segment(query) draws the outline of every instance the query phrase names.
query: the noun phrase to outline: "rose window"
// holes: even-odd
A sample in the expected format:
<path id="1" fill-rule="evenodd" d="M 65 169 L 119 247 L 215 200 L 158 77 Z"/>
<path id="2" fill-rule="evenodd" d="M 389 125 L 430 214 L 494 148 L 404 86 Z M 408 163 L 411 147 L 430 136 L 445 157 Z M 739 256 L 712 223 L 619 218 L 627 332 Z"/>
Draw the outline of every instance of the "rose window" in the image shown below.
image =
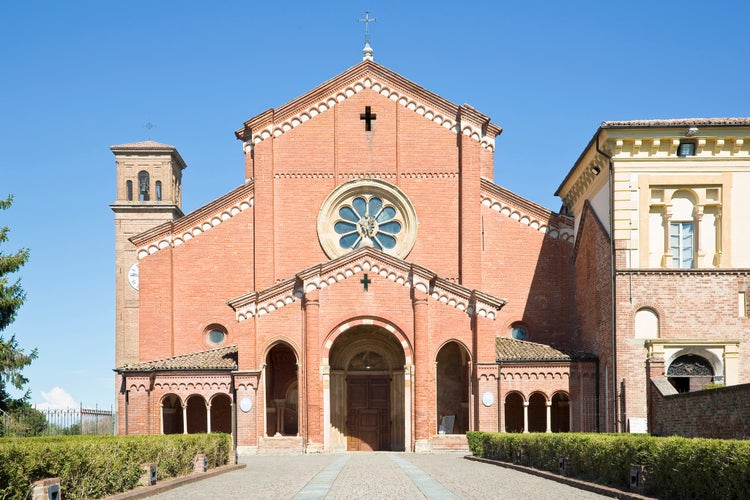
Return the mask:
<path id="1" fill-rule="evenodd" d="M 343 184 L 334 190 L 323 203 L 318 219 L 318 234 L 321 245 L 328 256 L 334 258 L 363 247 L 371 247 L 403 259 L 410 252 L 415 242 L 417 226 L 416 214 L 409 200 L 399 188 L 384 181 L 373 179 L 360 179 Z"/>
<path id="2" fill-rule="evenodd" d="M 396 246 L 398 234 L 402 231 L 402 224 L 396 219 L 397 211 L 393 206 L 384 204 L 383 200 L 379 197 L 374 196 L 367 199 L 363 197 L 356 197 L 348 204 L 342 205 L 338 212 L 340 219 L 334 225 L 335 232 L 340 235 L 339 244 L 344 249 L 356 249 L 362 246 L 373 246 L 379 250 L 392 249 Z"/>

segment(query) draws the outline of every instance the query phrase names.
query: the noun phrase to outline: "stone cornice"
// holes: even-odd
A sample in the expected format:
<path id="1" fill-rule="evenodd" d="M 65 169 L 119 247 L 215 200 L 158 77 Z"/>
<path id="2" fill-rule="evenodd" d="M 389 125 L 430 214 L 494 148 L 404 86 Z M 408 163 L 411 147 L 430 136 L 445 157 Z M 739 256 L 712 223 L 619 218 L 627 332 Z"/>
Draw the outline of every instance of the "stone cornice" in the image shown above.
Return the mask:
<path id="1" fill-rule="evenodd" d="M 616 269 L 615 274 L 619 276 L 640 275 L 686 276 L 725 276 L 729 275 L 746 276 L 750 276 L 750 269 L 744 268 L 715 268 L 691 269 L 659 268 L 651 269 Z"/>
<path id="2" fill-rule="evenodd" d="M 677 162 L 704 161 L 718 158 L 739 157 L 746 158 L 750 157 L 750 136 L 725 136 L 677 137 L 669 136 L 642 136 L 619 138 L 609 138 L 606 143 L 607 148 L 616 160 L 624 161 L 662 160 L 669 158 Z M 690 156 L 678 157 L 677 150 L 680 143 L 685 141 L 695 143 L 695 154 Z"/>
<path id="3" fill-rule="evenodd" d="M 359 273 L 371 272 L 405 287 L 412 287 L 428 295 L 437 301 L 469 314 L 494 320 L 499 310 L 505 305 L 505 301 L 479 291 L 470 289 L 438 277 L 435 273 L 419 265 L 407 262 L 367 246 L 328 262 L 305 269 L 293 277 L 278 283 L 264 290 L 252 292 L 228 301 L 228 305 L 235 310 L 237 320 L 242 321 L 251 317 L 265 315 L 301 299 L 307 293 L 334 285 Z"/>
<path id="4" fill-rule="evenodd" d="M 562 196 L 562 188 L 558 189 L 557 194 L 561 196 L 563 203 L 566 207 L 573 207 L 583 195 L 584 196 L 590 185 L 594 182 L 598 175 L 605 175 L 609 167 L 607 159 L 603 155 L 596 153 L 591 156 L 585 164 L 585 168 L 581 170 L 571 188 Z"/>
<path id="5" fill-rule="evenodd" d="M 495 137 L 502 132 L 501 128 L 491 123 L 487 117 L 468 105 L 458 106 L 412 82 L 392 71 L 370 60 L 365 60 L 353 67 L 305 94 L 278 108 L 268 110 L 245 122 L 244 127 L 234 132 L 238 139 L 242 140 L 246 151 L 252 149 L 254 145 L 270 138 L 279 136 L 364 90 L 369 89 L 383 96 L 453 132 L 466 135 L 480 143 L 483 148 L 494 151 Z"/>
<path id="6" fill-rule="evenodd" d="M 554 239 L 559 238 L 564 241 L 572 241 L 574 236 L 572 222 L 568 217 L 554 213 L 543 207 L 521 197 L 483 178 L 481 182 L 481 200 L 482 204 L 512 219 L 533 229 L 541 232 Z"/>
<path id="7" fill-rule="evenodd" d="M 231 191 L 225 195 L 179 219 L 162 224 L 129 239 L 137 248 L 137 255 L 139 259 L 165 248 L 178 246 L 205 232 L 240 213 L 253 207 L 254 201 L 254 184 L 250 182 Z"/>

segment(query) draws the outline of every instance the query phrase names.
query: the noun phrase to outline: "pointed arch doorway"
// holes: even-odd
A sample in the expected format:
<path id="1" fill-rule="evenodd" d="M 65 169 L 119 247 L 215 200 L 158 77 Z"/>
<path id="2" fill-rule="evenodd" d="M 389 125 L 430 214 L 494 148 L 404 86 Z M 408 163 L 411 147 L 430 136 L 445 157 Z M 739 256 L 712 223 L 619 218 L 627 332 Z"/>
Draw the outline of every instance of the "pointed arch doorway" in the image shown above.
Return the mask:
<path id="1" fill-rule="evenodd" d="M 351 328 L 337 337 L 330 348 L 329 367 L 330 382 L 327 397 L 329 401 L 329 416 L 327 434 L 328 448 L 335 451 L 404 451 L 407 440 L 407 422 L 410 427 L 410 390 L 406 390 L 406 358 L 403 347 L 394 334 L 381 326 L 363 324 Z"/>

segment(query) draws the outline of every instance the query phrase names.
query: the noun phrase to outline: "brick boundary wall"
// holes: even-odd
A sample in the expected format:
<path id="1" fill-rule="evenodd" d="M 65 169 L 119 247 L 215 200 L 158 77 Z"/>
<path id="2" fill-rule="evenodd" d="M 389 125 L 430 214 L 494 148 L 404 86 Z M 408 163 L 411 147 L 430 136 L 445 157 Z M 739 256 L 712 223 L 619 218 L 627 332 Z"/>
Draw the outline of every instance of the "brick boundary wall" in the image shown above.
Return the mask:
<path id="1" fill-rule="evenodd" d="M 651 378 L 650 430 L 653 435 L 731 439 L 750 439 L 750 384 L 745 384 L 693 392 L 677 394 L 664 376 Z"/>

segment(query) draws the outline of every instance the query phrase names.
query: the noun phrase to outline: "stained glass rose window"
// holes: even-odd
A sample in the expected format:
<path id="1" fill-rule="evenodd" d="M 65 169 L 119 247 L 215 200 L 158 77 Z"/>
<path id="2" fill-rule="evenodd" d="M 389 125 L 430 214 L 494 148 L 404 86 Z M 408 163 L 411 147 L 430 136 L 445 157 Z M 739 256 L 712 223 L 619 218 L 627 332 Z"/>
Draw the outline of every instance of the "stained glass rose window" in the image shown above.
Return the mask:
<path id="1" fill-rule="evenodd" d="M 375 179 L 360 179 L 341 185 L 332 192 L 323 204 L 318 219 L 318 236 L 324 250 L 329 257 L 334 258 L 353 250 L 369 246 L 402 258 L 408 255 L 415 241 L 417 224 L 415 212 L 409 200 L 399 188 L 386 182 Z"/>

